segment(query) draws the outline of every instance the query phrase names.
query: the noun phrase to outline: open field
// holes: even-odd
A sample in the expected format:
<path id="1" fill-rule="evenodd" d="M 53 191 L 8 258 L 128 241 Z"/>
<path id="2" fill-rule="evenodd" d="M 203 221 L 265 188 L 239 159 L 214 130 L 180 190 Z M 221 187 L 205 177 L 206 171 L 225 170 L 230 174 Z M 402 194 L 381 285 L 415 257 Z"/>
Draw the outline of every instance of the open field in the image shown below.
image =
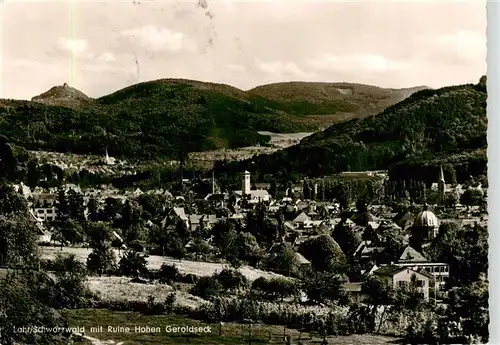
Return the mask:
<path id="1" fill-rule="evenodd" d="M 151 270 L 157 270 L 161 268 L 162 264 L 172 264 L 178 267 L 181 274 L 193 274 L 199 276 L 210 276 L 217 272 L 221 271 L 228 265 L 220 263 L 214 263 L 183 260 L 180 261 L 172 258 L 159 256 L 148 256 L 148 268 Z M 60 247 L 46 247 L 41 247 L 43 259 L 54 259 L 58 252 L 75 254 L 78 260 L 82 262 L 86 262 L 88 255 L 91 253 L 92 249 L 72 247 L 62 247 L 62 251 Z M 243 266 L 238 270 L 251 281 L 255 280 L 260 277 L 264 277 L 268 278 L 275 277 L 280 277 L 280 275 L 270 272 L 264 271 L 247 266 Z M 115 249 L 115 253 L 118 259 L 120 256 L 120 252 Z"/>
<path id="2" fill-rule="evenodd" d="M 269 146 L 252 146 L 233 149 L 224 149 L 201 152 L 194 152 L 189 154 L 189 158 L 192 165 L 210 168 L 216 160 L 220 160 L 237 161 L 252 158 L 254 155 L 269 154 L 273 153 L 281 149 L 289 147 L 299 143 L 304 138 L 314 134 L 313 132 L 291 133 L 276 133 L 265 131 L 260 131 L 259 134 L 270 136 Z"/>
<path id="3" fill-rule="evenodd" d="M 251 342 L 249 342 L 249 326 L 245 324 L 227 323 L 222 326 L 222 335 L 219 337 L 219 326 L 205 323 L 180 316 L 152 316 L 126 312 L 113 312 L 106 310 L 79 309 L 81 310 L 67 310 L 63 312 L 69 319 L 71 326 L 85 327 L 85 335 L 105 341 L 113 340 L 115 344 L 123 341 L 122 345 L 161 345 L 210 344 L 284 344 L 283 337 L 284 326 L 276 326 L 255 324 L 251 328 Z M 339 344 L 382 344 L 395 343 L 396 338 L 374 335 L 351 335 L 353 336 L 328 337 L 328 345 Z M 299 336 L 300 332 L 294 329 L 286 329 L 286 334 L 292 338 L 292 344 L 298 344 L 300 338 L 303 344 L 321 344 L 321 337 L 304 333 Z M 205 327 L 210 328 L 210 332 L 202 333 L 179 333 L 167 332 L 166 326 L 174 327 L 179 326 L 186 326 Z M 108 326 L 130 327 L 130 332 L 110 332 Z M 135 327 L 144 327 L 148 326 L 152 329 L 148 332 L 135 332 Z M 102 326 L 103 332 L 91 332 L 90 327 L 97 327 Z M 160 332 L 151 332 L 155 327 L 159 327 Z M 102 342 L 102 344 L 111 344 L 111 342 Z M 87 342 L 83 344 L 92 344 L 92 342 Z"/>
<path id="4" fill-rule="evenodd" d="M 148 301 L 149 296 L 153 296 L 157 302 L 164 302 L 168 295 L 174 292 L 176 296 L 176 300 L 175 304 L 184 307 L 196 308 L 206 302 L 201 298 L 192 295 L 185 291 L 174 290 L 174 287 L 164 284 L 144 284 L 132 282 L 130 277 L 111 277 L 109 276 L 95 277 L 90 276 L 87 280 L 87 284 L 90 290 L 99 296 L 103 301 L 140 301 L 144 302 Z"/>

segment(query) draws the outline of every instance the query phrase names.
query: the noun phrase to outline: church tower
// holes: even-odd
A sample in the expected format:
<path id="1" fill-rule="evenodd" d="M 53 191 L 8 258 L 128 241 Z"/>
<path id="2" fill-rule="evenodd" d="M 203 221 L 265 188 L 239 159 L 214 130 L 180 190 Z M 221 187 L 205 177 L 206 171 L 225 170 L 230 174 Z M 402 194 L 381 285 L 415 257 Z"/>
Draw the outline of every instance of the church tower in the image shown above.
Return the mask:
<path id="1" fill-rule="evenodd" d="M 443 167 L 441 166 L 440 168 L 438 184 L 439 200 L 440 203 L 443 204 L 445 203 L 445 199 L 446 185 L 443 171 Z"/>
<path id="2" fill-rule="evenodd" d="M 246 171 L 245 171 L 243 176 L 242 183 L 242 195 L 245 195 L 250 194 L 251 187 L 250 178 L 250 172 Z"/>

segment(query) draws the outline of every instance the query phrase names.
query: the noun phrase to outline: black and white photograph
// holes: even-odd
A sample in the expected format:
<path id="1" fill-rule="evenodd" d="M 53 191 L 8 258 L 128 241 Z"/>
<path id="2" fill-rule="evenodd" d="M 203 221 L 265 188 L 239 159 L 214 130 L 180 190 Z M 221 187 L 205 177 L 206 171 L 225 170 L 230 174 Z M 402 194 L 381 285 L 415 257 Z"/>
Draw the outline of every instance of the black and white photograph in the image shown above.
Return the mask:
<path id="1" fill-rule="evenodd" d="M 342 1 L 338 0 L 174 0 L 0 0 L 0 345 L 212 345 L 487 344 L 490 340 L 488 233 L 487 54 L 487 1 L 409 0 Z"/>

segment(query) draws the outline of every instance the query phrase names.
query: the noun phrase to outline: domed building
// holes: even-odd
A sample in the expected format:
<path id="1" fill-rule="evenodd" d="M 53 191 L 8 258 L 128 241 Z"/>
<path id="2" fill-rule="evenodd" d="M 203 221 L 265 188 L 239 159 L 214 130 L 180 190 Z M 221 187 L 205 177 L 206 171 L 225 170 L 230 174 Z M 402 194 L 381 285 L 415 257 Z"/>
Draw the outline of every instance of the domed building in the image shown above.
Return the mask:
<path id="1" fill-rule="evenodd" d="M 432 241 L 437 235 L 439 228 L 439 222 L 436 216 L 432 211 L 428 210 L 428 205 L 424 205 L 424 210 L 417 215 L 414 222 L 413 227 L 413 234 L 422 241 Z"/>

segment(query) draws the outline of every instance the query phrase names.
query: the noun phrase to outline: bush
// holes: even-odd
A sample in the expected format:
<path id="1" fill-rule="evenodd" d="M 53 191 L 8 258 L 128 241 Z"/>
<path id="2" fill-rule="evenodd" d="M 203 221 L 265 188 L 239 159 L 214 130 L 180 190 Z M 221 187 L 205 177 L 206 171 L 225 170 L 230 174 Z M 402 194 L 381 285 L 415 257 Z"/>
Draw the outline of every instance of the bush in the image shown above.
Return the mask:
<path id="1" fill-rule="evenodd" d="M 196 284 L 191 290 L 192 294 L 208 300 L 220 295 L 222 293 L 223 287 L 218 279 L 214 277 L 201 277 L 199 281 Z"/>
<path id="2" fill-rule="evenodd" d="M 165 312 L 168 314 L 172 314 L 174 310 L 174 306 L 176 299 L 176 294 L 174 293 L 170 293 L 166 298 L 164 303 L 165 305 Z"/>
<path id="3" fill-rule="evenodd" d="M 223 269 L 219 274 L 215 274 L 213 277 L 219 281 L 223 289 L 228 291 L 237 290 L 244 288 L 248 286 L 248 281 L 244 275 L 240 272 L 236 270 L 232 269 Z"/>
<path id="4" fill-rule="evenodd" d="M 298 328 L 308 331 L 319 331 L 322 327 L 330 334 L 344 335 L 348 333 L 347 312 L 345 308 L 336 307 L 332 308 L 304 307 L 299 308 L 295 305 L 283 303 L 276 303 L 262 302 L 254 300 L 250 294 L 242 298 L 231 298 L 221 299 L 219 303 L 212 303 L 203 305 L 195 312 L 190 315 L 193 317 L 208 322 L 216 322 L 220 321 L 231 322 L 241 322 L 245 319 L 252 319 L 254 322 L 275 325 L 286 325 L 291 328 Z"/>
<path id="5" fill-rule="evenodd" d="M 200 277 L 194 274 L 184 274 L 186 275 L 181 275 L 179 278 L 179 282 L 189 284 L 197 284 L 200 279 Z"/>
<path id="6" fill-rule="evenodd" d="M 283 299 L 289 297 L 296 296 L 299 291 L 297 284 L 293 281 L 289 279 L 281 278 L 274 278 L 268 279 L 261 277 L 253 282 L 252 286 L 252 290 L 254 290 L 264 297 L 273 300 L 279 299 Z"/>
<path id="7" fill-rule="evenodd" d="M 166 284 L 170 284 L 179 280 L 180 276 L 180 274 L 178 268 L 174 265 L 163 264 L 157 274 L 159 279 L 160 283 Z"/>
<path id="8" fill-rule="evenodd" d="M 127 250 L 124 254 L 119 263 L 119 274 L 126 276 L 137 276 L 141 275 L 146 276 L 149 272 L 147 266 L 146 254 L 145 256 L 132 250 Z"/>
<path id="9" fill-rule="evenodd" d="M 107 309 L 113 311 L 119 311 L 136 312 L 149 315 L 159 315 L 176 313 L 175 314 L 188 314 L 192 310 L 174 306 L 176 299 L 175 292 L 166 297 L 165 302 L 156 302 L 154 296 L 149 296 L 147 301 L 114 300 L 112 301 L 95 300 L 86 306 L 95 309 Z"/>

